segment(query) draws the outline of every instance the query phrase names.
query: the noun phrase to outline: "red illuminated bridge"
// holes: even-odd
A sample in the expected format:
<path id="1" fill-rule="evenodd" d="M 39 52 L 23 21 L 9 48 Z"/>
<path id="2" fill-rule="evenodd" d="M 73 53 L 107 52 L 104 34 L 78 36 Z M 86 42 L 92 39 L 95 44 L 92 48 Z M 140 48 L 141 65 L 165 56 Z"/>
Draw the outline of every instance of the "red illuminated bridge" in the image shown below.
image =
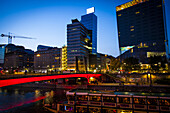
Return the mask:
<path id="1" fill-rule="evenodd" d="M 82 78 L 80 77 L 87 78 L 89 84 L 89 80 L 91 76 L 92 77 L 97 78 L 101 76 L 103 74 L 69 74 L 67 75 L 57 75 L 47 76 L 33 77 L 24 78 L 12 79 L 4 80 L 0 80 L 0 87 L 8 86 L 13 85 L 32 82 L 38 81 L 49 80 L 53 79 L 68 78 L 78 77 Z"/>

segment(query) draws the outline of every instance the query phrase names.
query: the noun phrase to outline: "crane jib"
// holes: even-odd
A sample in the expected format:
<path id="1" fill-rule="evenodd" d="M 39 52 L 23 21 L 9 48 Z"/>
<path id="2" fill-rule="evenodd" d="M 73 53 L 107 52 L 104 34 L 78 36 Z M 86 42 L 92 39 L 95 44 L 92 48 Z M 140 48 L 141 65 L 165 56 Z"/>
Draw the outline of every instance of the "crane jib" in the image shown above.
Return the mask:
<path id="1" fill-rule="evenodd" d="M 20 36 L 12 36 L 9 34 L 10 35 L 1 34 L 0 36 L 3 37 L 8 37 L 8 43 L 12 43 L 12 38 L 18 38 L 31 39 L 37 39 L 35 38 L 28 37 Z"/>

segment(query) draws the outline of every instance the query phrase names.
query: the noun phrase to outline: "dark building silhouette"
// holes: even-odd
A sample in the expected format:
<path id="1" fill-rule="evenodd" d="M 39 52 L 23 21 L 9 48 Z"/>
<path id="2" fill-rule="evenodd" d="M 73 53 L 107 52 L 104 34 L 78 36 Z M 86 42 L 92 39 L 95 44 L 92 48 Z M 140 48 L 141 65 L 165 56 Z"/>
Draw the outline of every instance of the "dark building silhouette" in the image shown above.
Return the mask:
<path id="1" fill-rule="evenodd" d="M 14 69 L 18 70 L 27 68 L 28 69 L 33 69 L 34 59 L 34 51 L 30 50 L 31 49 L 26 49 L 22 46 L 17 46 L 13 44 L 8 44 L 5 48 L 5 55 L 4 68 L 6 69 L 10 69 L 14 70 Z"/>
<path id="2" fill-rule="evenodd" d="M 164 2 L 163 0 L 134 0 L 121 5 L 120 5 L 116 7 L 118 32 L 119 46 L 121 56 L 123 56 L 123 54 L 128 57 L 128 55 L 131 54 L 129 57 L 133 56 L 134 57 L 139 58 L 140 62 L 148 63 L 147 59 L 151 56 L 155 56 L 153 55 L 160 56 L 164 56 L 169 53 L 168 44 L 168 42 L 166 30 L 165 9 Z M 140 58 L 141 56 L 142 54 L 142 59 Z M 130 52 L 125 52 L 128 51 Z"/>

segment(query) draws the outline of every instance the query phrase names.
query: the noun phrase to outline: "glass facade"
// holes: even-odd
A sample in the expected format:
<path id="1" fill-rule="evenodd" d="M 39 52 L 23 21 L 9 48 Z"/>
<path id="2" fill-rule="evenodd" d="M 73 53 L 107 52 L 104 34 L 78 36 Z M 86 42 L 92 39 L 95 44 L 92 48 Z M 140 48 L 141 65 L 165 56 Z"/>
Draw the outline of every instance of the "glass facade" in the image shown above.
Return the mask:
<path id="1" fill-rule="evenodd" d="M 7 45 L 0 45 L 0 65 L 3 65 L 4 64 L 5 52 L 5 46 Z"/>
<path id="2" fill-rule="evenodd" d="M 92 43 L 92 54 L 97 54 L 97 16 L 93 13 L 89 13 L 91 14 L 88 14 L 81 16 L 81 22 L 88 30 L 92 30 L 92 35 L 91 39 Z"/>
<path id="3" fill-rule="evenodd" d="M 81 23 L 76 19 L 74 20 L 72 20 L 72 24 L 68 24 L 67 27 L 67 62 L 68 68 L 69 70 L 78 71 L 83 71 L 87 70 L 88 66 L 88 51 L 89 53 L 88 49 L 89 49 L 88 43 L 90 39 L 90 37 L 88 35 L 88 29 Z"/>
<path id="4" fill-rule="evenodd" d="M 139 47 L 137 48 L 143 47 L 147 48 L 146 51 L 147 52 L 166 52 L 167 39 L 166 34 L 165 18 L 164 11 L 164 4 L 163 0 L 134 0 L 132 1 L 121 5 L 116 7 L 117 13 L 118 36 L 119 42 L 120 53 L 126 52 L 121 48 L 130 47 Z"/>

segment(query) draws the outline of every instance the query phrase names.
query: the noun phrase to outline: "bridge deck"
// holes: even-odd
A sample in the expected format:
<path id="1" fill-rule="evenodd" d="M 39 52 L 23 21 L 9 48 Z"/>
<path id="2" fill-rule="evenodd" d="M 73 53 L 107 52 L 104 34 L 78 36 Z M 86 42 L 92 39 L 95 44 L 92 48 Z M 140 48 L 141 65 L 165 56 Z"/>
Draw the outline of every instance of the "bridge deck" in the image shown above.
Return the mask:
<path id="1" fill-rule="evenodd" d="M 90 77 L 98 77 L 102 75 L 100 74 L 70 74 L 68 75 L 58 75 L 46 76 L 34 77 L 22 78 L 14 79 L 0 80 L 0 87 L 3 87 L 13 85 L 19 84 L 32 82 L 39 81 L 48 80 L 55 79 L 66 78 L 81 77 L 87 78 L 89 80 Z"/>

